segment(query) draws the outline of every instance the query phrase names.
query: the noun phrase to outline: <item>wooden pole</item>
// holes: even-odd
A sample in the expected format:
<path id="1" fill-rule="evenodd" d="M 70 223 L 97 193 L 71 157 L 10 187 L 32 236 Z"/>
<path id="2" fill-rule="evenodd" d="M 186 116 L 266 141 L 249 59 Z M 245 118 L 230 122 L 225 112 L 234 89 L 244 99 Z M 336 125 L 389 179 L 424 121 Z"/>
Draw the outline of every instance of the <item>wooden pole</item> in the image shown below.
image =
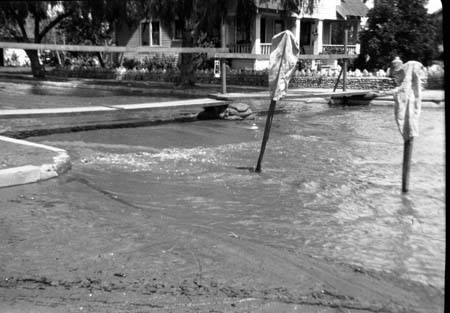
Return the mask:
<path id="1" fill-rule="evenodd" d="M 409 190 L 409 186 L 410 168 L 412 155 L 413 143 L 413 138 L 410 138 L 404 141 L 403 167 L 402 178 L 402 192 L 406 194 Z"/>
<path id="2" fill-rule="evenodd" d="M 222 71 L 222 94 L 226 94 L 227 93 L 226 78 L 226 59 L 222 59 L 221 61 Z M 224 18 L 222 18 L 221 29 L 221 48 L 226 48 L 226 30 L 225 25 Z"/>
<path id="3" fill-rule="evenodd" d="M 224 59 L 222 59 L 222 94 L 226 94 L 227 93 L 226 78 L 226 60 Z"/>
<path id="4" fill-rule="evenodd" d="M 343 72 L 343 67 L 339 73 L 338 77 L 333 89 L 333 92 L 335 92 L 337 88 L 338 84 L 340 80 L 340 78 Z"/>
<path id="5" fill-rule="evenodd" d="M 276 102 L 275 100 L 271 100 L 267 118 L 262 142 L 261 147 L 260 153 L 255 171 L 255 172 L 260 173 L 261 171 L 261 166 L 266 145 L 269 138 L 270 131 L 272 123 L 274 112 L 275 112 Z"/>
<path id="6" fill-rule="evenodd" d="M 343 91 L 346 91 L 347 87 L 347 65 L 348 59 L 344 58 L 343 71 Z M 344 33 L 344 54 L 347 54 L 348 36 L 348 28 L 347 24 L 345 24 Z"/>

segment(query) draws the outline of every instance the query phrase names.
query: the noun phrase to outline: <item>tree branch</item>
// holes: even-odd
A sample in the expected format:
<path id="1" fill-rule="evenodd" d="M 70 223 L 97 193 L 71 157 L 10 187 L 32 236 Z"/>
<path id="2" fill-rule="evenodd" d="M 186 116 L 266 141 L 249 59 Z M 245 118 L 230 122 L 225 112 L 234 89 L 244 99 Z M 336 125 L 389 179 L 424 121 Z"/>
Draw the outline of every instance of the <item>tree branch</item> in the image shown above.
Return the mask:
<path id="1" fill-rule="evenodd" d="M 21 20 L 14 10 L 10 5 L 8 10 L 14 18 L 16 21 L 22 33 L 22 41 L 28 41 L 28 37 L 25 28 L 25 20 L 23 19 Z"/>
<path id="2" fill-rule="evenodd" d="M 48 32 L 65 18 L 71 15 L 74 12 L 71 10 L 58 16 L 52 21 L 42 30 L 37 38 L 35 38 L 35 42 L 37 43 L 41 42 L 41 41 Z"/>
<path id="3" fill-rule="evenodd" d="M 39 28 L 40 18 L 37 13 L 34 14 L 34 37 L 35 39 L 38 35 L 39 37 Z M 37 8 L 35 8 L 35 12 L 36 12 L 37 12 Z"/>

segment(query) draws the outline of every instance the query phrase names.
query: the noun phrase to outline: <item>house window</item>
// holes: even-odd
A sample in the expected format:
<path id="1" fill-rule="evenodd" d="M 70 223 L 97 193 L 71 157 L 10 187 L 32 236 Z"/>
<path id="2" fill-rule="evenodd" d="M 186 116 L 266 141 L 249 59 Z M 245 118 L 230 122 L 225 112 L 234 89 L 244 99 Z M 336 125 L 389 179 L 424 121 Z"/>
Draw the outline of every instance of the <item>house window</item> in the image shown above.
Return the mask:
<path id="1" fill-rule="evenodd" d="M 144 46 L 149 46 L 150 44 L 150 35 L 149 37 L 150 32 L 149 27 L 150 27 L 150 23 L 148 22 L 142 22 L 141 25 L 140 34 L 141 32 L 141 45 Z"/>
<path id="2" fill-rule="evenodd" d="M 182 39 L 183 31 L 183 21 L 179 20 L 176 20 L 174 24 L 174 39 Z"/>
<path id="3" fill-rule="evenodd" d="M 331 44 L 338 45 L 342 45 L 344 42 L 344 28 L 342 23 L 335 23 L 332 25 L 331 38 Z"/>
<path id="4" fill-rule="evenodd" d="M 161 36 L 160 23 L 161 22 L 157 21 L 148 22 L 150 21 L 145 21 L 140 23 L 141 46 L 157 46 L 161 45 Z"/>
<path id="5" fill-rule="evenodd" d="M 236 24 L 237 27 L 236 32 L 236 42 L 237 44 L 250 43 L 250 29 L 248 25 L 248 21 L 246 21 L 242 19 L 237 19 Z"/>
<path id="6" fill-rule="evenodd" d="M 152 27 L 151 34 L 152 32 L 152 43 L 150 43 L 154 46 L 158 46 L 161 44 L 160 39 L 160 33 L 161 35 L 160 28 L 160 22 L 158 21 L 152 21 L 151 25 Z"/>
<path id="7" fill-rule="evenodd" d="M 301 23 L 300 45 L 303 46 L 309 46 L 311 43 L 311 27 L 312 23 L 309 21 L 302 21 Z"/>
<path id="8" fill-rule="evenodd" d="M 281 20 L 276 20 L 274 24 L 274 33 L 277 34 L 283 31 L 285 27 L 284 26 L 284 22 Z"/>

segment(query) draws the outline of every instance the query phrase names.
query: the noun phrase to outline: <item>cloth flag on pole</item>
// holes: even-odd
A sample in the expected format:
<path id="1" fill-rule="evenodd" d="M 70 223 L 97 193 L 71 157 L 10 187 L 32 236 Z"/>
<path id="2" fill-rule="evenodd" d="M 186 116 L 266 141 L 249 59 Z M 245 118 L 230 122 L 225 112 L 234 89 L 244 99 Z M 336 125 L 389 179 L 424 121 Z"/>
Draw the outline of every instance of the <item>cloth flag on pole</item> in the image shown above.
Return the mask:
<path id="1" fill-rule="evenodd" d="M 298 62 L 299 47 L 294 36 L 291 31 L 287 30 L 277 34 L 272 38 L 269 68 L 269 81 L 270 95 L 272 100 L 277 101 L 281 99 L 287 92 L 289 82 L 296 68 L 297 60 Z"/>
<path id="2" fill-rule="evenodd" d="M 395 103 L 394 110 L 396 122 L 405 141 L 406 140 L 419 135 L 419 119 L 421 111 L 421 90 L 422 86 L 421 79 L 424 67 L 420 62 L 414 61 L 407 61 L 401 68 L 398 78 L 398 82 L 399 86 L 397 90 L 394 94 L 394 99 Z"/>

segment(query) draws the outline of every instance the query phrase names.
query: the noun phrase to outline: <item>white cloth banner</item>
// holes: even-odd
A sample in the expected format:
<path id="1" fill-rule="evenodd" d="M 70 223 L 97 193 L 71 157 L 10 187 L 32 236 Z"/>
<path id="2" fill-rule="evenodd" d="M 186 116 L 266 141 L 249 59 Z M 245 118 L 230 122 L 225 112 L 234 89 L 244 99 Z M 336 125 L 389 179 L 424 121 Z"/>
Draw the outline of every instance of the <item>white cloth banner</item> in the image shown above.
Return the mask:
<path id="1" fill-rule="evenodd" d="M 419 135 L 419 119 L 421 111 L 421 91 L 422 85 L 421 80 L 423 73 L 424 66 L 419 62 L 415 61 L 407 61 L 402 67 L 399 77 L 399 86 L 394 95 L 395 106 L 394 107 L 395 118 L 400 132 L 405 140 Z"/>
<path id="2" fill-rule="evenodd" d="M 287 92 L 289 82 L 296 68 L 297 60 L 298 62 L 299 47 L 292 32 L 287 30 L 277 34 L 272 38 L 270 59 L 269 68 L 269 85 L 271 98 L 276 101 L 280 100 Z"/>

